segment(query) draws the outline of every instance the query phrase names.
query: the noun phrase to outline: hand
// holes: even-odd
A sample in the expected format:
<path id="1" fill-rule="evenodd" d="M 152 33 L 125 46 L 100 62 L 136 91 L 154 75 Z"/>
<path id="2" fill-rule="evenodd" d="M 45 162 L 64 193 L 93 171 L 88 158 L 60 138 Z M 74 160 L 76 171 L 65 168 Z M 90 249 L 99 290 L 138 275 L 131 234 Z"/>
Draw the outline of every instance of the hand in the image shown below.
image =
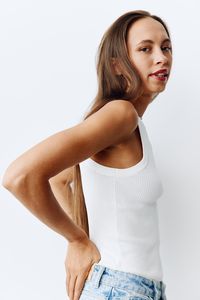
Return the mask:
<path id="1" fill-rule="evenodd" d="M 99 262 L 101 258 L 100 253 L 95 244 L 87 237 L 83 239 L 77 240 L 70 243 L 69 241 L 67 254 L 65 262 L 66 274 L 66 285 L 67 293 L 70 299 L 71 300 L 78 300 L 80 296 L 85 283 L 85 281 L 93 264 Z"/>

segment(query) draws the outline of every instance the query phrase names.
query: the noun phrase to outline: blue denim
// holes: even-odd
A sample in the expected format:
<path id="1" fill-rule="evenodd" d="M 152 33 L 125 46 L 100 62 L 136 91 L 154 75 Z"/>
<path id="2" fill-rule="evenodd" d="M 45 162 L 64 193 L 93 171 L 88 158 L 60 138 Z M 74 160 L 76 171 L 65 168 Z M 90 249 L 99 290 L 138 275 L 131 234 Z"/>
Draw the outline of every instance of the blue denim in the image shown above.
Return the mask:
<path id="1" fill-rule="evenodd" d="M 116 270 L 111 269 L 99 264 L 94 264 L 93 269 L 90 275 L 86 280 L 79 300 L 113 300 L 162 300 L 166 300 L 165 291 L 166 285 L 161 281 L 151 280 L 147 278 L 134 274 Z"/>

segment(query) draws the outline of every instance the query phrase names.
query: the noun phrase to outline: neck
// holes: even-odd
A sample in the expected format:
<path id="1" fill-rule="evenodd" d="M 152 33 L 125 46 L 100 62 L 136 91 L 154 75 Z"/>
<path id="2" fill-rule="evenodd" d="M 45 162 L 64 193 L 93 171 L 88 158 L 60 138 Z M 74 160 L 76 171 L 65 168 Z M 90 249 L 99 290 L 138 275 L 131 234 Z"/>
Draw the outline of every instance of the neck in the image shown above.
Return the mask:
<path id="1" fill-rule="evenodd" d="M 153 99 L 157 94 L 158 93 L 153 93 L 155 94 L 144 94 L 135 101 L 134 100 L 133 104 L 140 118 L 142 118 L 142 117 L 148 106 L 152 101 Z"/>

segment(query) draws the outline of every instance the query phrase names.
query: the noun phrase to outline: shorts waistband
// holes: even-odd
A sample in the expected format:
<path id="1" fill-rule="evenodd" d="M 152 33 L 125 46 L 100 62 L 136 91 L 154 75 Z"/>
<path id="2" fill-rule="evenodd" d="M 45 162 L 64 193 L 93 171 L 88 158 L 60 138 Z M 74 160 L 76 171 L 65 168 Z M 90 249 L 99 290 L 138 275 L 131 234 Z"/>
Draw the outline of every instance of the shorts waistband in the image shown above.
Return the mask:
<path id="1" fill-rule="evenodd" d="M 95 263 L 92 267 L 92 271 L 91 274 L 87 280 L 97 289 L 101 283 L 110 286 L 118 288 L 122 288 L 122 290 L 125 286 L 127 290 L 133 291 L 137 293 L 145 295 L 153 299 L 167 299 L 162 297 L 162 295 L 165 295 L 165 290 L 166 286 L 163 281 L 152 280 L 136 274 L 117 270 L 111 269 L 105 266 L 101 265 Z"/>

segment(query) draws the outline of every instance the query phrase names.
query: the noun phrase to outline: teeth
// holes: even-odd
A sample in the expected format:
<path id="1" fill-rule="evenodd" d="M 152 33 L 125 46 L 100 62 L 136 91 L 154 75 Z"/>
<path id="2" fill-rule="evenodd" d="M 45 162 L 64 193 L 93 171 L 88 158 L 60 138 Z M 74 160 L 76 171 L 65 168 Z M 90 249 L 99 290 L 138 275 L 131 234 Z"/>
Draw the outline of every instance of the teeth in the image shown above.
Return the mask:
<path id="1" fill-rule="evenodd" d="M 159 77 L 163 77 L 167 75 L 168 74 L 156 74 L 155 76 Z"/>

